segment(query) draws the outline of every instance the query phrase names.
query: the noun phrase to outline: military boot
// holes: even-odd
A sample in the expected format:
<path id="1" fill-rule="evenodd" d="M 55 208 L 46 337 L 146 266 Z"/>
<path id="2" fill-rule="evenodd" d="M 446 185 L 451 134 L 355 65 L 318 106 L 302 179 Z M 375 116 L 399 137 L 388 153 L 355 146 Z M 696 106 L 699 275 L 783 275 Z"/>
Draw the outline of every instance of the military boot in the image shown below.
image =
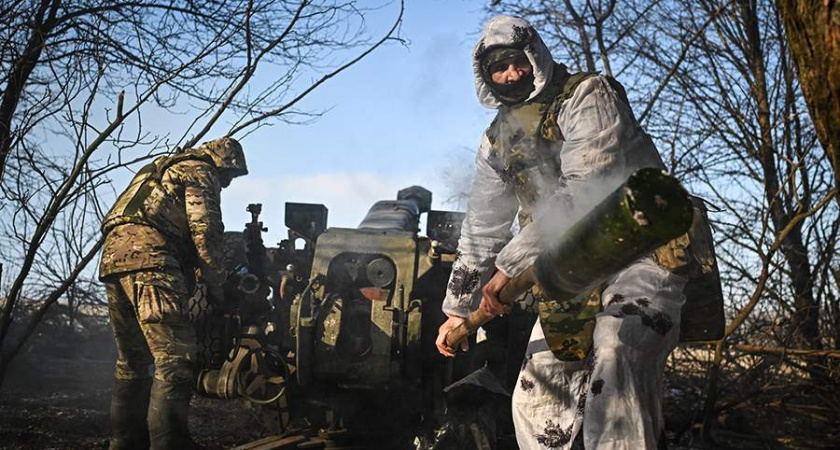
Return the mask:
<path id="1" fill-rule="evenodd" d="M 188 383 L 170 383 L 155 378 L 152 385 L 148 413 L 149 434 L 152 450 L 187 449 L 200 448 L 190 438 L 188 428 L 189 405 L 193 390 L 193 386 Z"/>
<path id="2" fill-rule="evenodd" d="M 144 450 L 149 448 L 149 438 L 147 422 L 147 413 L 149 402 L 150 390 L 152 381 L 149 377 L 145 379 L 132 379 L 128 380 L 116 379 L 113 387 L 110 411 L 112 434 L 109 447 L 110 450 Z"/>

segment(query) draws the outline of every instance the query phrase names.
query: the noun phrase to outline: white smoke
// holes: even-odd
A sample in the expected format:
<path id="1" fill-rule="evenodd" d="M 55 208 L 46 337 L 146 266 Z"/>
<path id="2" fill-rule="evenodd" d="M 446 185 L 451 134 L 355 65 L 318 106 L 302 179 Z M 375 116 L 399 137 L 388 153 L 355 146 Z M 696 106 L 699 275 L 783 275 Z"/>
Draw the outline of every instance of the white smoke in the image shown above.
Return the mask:
<path id="1" fill-rule="evenodd" d="M 591 211 L 605 198 L 623 184 L 632 173 L 614 172 L 584 182 L 570 181 L 554 195 L 542 200 L 536 205 L 533 225 L 525 227 L 499 255 L 496 262 L 499 267 L 514 268 L 512 275 L 519 274 L 534 263 L 541 251 L 549 247 L 563 237 L 574 224 Z"/>

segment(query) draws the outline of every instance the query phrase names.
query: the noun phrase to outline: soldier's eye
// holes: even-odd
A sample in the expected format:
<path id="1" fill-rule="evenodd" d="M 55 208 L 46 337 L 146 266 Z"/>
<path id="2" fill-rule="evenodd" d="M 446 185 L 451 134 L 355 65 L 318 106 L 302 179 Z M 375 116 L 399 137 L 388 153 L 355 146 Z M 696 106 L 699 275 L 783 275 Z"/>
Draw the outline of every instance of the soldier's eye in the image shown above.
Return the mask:
<path id="1" fill-rule="evenodd" d="M 503 63 L 496 63 L 490 66 L 490 72 L 493 73 L 497 73 L 506 71 L 508 67 L 508 65 Z"/>
<path id="2" fill-rule="evenodd" d="M 522 55 L 524 56 L 517 57 L 514 63 L 517 67 L 522 68 L 527 67 L 531 67 L 531 64 L 527 56 Z"/>

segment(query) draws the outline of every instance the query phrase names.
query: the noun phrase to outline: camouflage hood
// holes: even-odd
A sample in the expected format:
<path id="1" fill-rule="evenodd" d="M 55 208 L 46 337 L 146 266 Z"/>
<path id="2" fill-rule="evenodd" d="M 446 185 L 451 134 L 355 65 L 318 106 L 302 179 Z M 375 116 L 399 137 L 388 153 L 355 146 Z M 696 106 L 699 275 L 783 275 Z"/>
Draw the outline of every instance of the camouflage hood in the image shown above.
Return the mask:
<path id="1" fill-rule="evenodd" d="M 509 47 L 523 50 L 533 67 L 534 83 L 535 88 L 526 101 L 534 98 L 540 94 L 551 79 L 554 65 L 553 59 L 549 50 L 530 23 L 523 19 L 510 16 L 500 15 L 490 20 L 485 27 L 473 51 L 473 67 L 477 94 L 481 104 L 487 108 L 496 109 L 504 105 L 494 93 L 482 74 L 481 58 L 493 49 L 501 47 Z"/>
<path id="2" fill-rule="evenodd" d="M 232 177 L 236 177 L 246 175 L 248 171 L 243 150 L 240 144 L 234 139 L 226 137 L 204 143 L 200 146 L 189 150 L 189 152 L 199 155 L 204 155 L 210 157 L 217 169 L 229 171 Z"/>

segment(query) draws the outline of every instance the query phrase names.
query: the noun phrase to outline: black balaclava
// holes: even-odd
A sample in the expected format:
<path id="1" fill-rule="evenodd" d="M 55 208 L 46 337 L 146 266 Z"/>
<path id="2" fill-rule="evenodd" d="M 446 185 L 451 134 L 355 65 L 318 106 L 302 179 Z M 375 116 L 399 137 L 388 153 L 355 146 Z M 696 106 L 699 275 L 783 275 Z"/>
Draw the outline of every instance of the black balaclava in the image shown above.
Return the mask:
<path id="1" fill-rule="evenodd" d="M 487 52 L 481 59 L 482 75 L 485 81 L 499 101 L 508 106 L 512 106 L 524 102 L 535 89 L 533 70 L 517 82 L 512 84 L 498 84 L 493 82 L 489 69 L 491 65 L 499 61 L 512 57 L 520 57 L 527 58 L 526 54 L 520 49 L 508 47 L 497 47 Z"/>

